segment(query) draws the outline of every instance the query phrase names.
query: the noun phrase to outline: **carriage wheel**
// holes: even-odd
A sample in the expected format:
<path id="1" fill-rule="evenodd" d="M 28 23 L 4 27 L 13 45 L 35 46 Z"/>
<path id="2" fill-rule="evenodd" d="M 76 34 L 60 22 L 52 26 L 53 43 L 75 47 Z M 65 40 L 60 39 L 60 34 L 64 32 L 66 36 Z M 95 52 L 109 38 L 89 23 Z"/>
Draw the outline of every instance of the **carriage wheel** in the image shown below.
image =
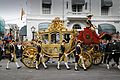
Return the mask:
<path id="1" fill-rule="evenodd" d="M 92 63 L 92 59 L 90 55 L 86 53 L 84 53 L 80 54 L 84 57 L 83 58 L 85 66 L 87 69 L 91 67 Z M 80 67 L 82 67 L 83 69 L 80 58 L 79 60 L 79 63 L 78 63 Z"/>
<path id="2" fill-rule="evenodd" d="M 93 56 L 92 57 L 92 63 L 95 65 L 97 65 L 101 63 L 103 59 L 102 53 L 100 52 L 95 52 Z"/>
<path id="3" fill-rule="evenodd" d="M 22 61 L 25 66 L 29 68 L 35 68 L 36 60 L 36 55 L 35 54 L 37 53 L 37 49 L 34 47 L 27 47 L 23 52 L 22 57 Z"/>

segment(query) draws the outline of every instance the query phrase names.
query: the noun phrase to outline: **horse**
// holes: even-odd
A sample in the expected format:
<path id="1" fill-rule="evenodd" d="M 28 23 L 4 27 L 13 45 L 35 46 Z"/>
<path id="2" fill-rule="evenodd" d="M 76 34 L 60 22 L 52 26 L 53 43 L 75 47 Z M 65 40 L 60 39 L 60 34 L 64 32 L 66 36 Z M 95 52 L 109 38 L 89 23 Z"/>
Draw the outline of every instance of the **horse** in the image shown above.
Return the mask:
<path id="1" fill-rule="evenodd" d="M 120 69 L 119 61 L 120 53 L 120 42 L 117 42 L 115 39 L 112 43 L 108 43 L 110 44 L 105 46 L 109 46 L 105 48 L 108 50 L 109 50 L 107 60 L 107 69 L 111 69 L 110 68 L 109 62 L 113 59 L 114 61 L 117 65 L 118 69 Z M 113 63 L 113 65 L 114 65 L 114 64 Z"/>

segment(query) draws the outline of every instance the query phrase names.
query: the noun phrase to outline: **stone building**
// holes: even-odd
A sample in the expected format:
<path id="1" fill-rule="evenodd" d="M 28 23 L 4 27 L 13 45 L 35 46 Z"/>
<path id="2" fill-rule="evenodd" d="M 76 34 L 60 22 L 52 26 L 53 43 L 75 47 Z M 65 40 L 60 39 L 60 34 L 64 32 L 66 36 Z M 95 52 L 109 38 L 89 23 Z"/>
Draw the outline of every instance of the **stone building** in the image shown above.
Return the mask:
<path id="1" fill-rule="evenodd" d="M 27 0 L 27 5 L 26 3 L 27 9 L 27 16 L 26 20 L 27 26 L 27 36 L 28 40 L 30 40 L 32 39 L 32 35 L 31 28 L 33 26 L 35 27 L 36 31 L 41 30 L 42 30 L 46 29 L 51 21 L 52 20 L 56 17 L 61 17 L 59 18 L 65 21 L 65 23 L 64 21 L 65 26 L 71 29 L 76 26 L 78 28 L 82 30 L 86 25 L 86 21 L 87 17 L 86 16 L 90 14 L 93 14 L 92 20 L 91 20 L 94 25 L 99 29 L 96 30 L 98 34 L 99 33 L 102 31 L 112 32 L 114 33 L 118 31 L 120 31 L 120 0 Z"/>

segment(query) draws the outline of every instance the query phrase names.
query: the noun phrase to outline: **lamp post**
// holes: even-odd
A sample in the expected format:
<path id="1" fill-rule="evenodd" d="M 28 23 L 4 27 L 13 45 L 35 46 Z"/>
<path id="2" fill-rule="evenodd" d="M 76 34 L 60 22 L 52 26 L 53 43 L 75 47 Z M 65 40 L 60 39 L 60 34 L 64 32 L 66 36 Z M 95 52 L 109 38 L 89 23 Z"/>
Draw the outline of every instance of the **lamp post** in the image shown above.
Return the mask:
<path id="1" fill-rule="evenodd" d="M 17 27 L 16 30 L 16 41 L 19 41 L 19 27 Z"/>
<path id="2" fill-rule="evenodd" d="M 11 41 L 12 39 L 12 29 L 10 27 L 10 34 L 9 37 Z"/>
<path id="3" fill-rule="evenodd" d="M 10 35 L 12 33 L 12 29 L 10 27 Z"/>
<path id="4" fill-rule="evenodd" d="M 36 29 L 33 25 L 31 28 L 32 34 L 32 40 L 34 40 L 34 36 L 35 30 Z"/>

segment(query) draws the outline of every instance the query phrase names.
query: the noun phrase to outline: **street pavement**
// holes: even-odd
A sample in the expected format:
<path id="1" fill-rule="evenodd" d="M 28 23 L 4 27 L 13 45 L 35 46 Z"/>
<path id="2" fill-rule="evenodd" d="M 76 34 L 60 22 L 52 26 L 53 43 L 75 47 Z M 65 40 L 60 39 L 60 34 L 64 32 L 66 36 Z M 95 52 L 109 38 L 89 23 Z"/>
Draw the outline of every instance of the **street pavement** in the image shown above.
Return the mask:
<path id="1" fill-rule="evenodd" d="M 64 67 L 64 63 L 63 65 L 62 63 L 61 70 L 57 70 L 56 67 L 57 64 L 56 63 L 50 64 L 52 63 L 46 64 L 50 67 L 49 68 L 45 70 L 41 64 L 40 66 L 40 70 L 32 69 L 30 69 L 26 67 L 19 61 L 18 60 L 19 64 L 23 67 L 22 68 L 18 70 L 16 67 L 15 63 L 11 63 L 10 66 L 11 70 L 7 70 L 5 69 L 6 67 L 6 62 L 7 62 L 6 60 L 2 60 L 0 63 L 1 66 L 2 64 L 2 67 L 0 67 L 0 80 L 120 80 L 120 71 L 116 66 L 114 67 L 110 67 L 110 70 L 107 70 L 105 65 L 104 64 L 96 65 L 96 66 L 94 65 L 89 69 L 86 71 L 85 71 L 81 68 L 79 68 L 79 71 L 74 71 L 74 65 L 73 63 L 69 63 L 69 64 L 72 69 L 70 70 L 66 70 L 65 65 Z"/>

